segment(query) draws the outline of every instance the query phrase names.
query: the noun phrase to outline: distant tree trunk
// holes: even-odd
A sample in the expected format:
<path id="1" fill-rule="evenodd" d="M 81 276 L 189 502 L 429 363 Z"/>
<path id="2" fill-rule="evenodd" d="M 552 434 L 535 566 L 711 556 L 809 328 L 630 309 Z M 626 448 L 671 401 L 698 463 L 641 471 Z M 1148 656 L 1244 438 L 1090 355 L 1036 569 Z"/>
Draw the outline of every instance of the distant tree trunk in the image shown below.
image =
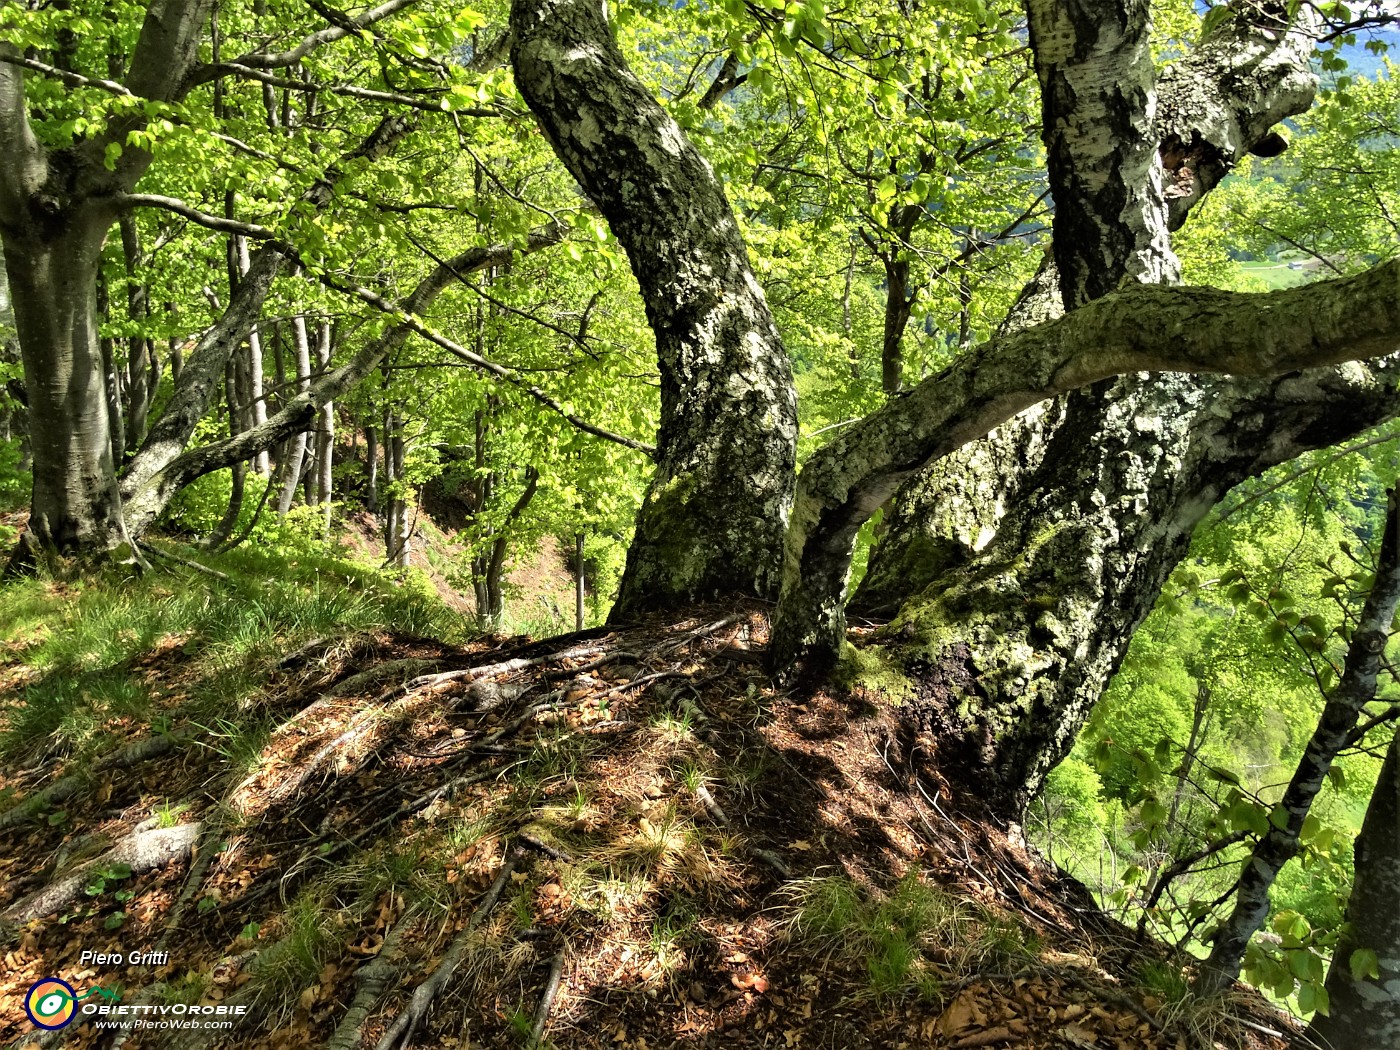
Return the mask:
<path id="1" fill-rule="evenodd" d="M 289 439 L 283 461 L 283 478 L 277 506 L 278 515 L 284 516 L 290 511 L 302 476 L 308 436 L 303 430 Z M 310 389 L 311 361 L 309 338 L 304 315 L 298 314 L 292 318 L 293 347 L 297 392 L 303 394 Z"/>
<path id="2" fill-rule="evenodd" d="M 317 498 L 324 511 L 323 534 L 327 539 L 330 535 L 333 513 L 333 459 L 335 428 L 334 403 L 328 400 L 321 406 L 316 434 Z M 323 375 L 329 372 L 332 354 L 333 330 L 331 322 L 327 320 L 321 322 L 317 344 L 319 372 Z"/>
<path id="3" fill-rule="evenodd" d="M 1400 885 L 1400 732 L 1392 739 L 1355 846 L 1354 878 L 1346 915 L 1345 933 L 1336 947 L 1326 986 L 1330 1002 L 1330 1015 L 1316 1014 L 1304 1037 L 1312 1042 L 1304 1045 L 1341 1050 L 1400 1047 L 1400 910 L 1395 903 L 1396 888 Z M 1361 964 L 1353 970 L 1353 953 L 1359 950 L 1373 952 L 1378 976 L 1371 976 Z"/>
<path id="4" fill-rule="evenodd" d="M 404 480 L 405 445 L 401 421 L 391 409 L 386 408 L 384 425 L 385 481 L 391 486 L 386 515 L 386 552 L 389 565 L 398 568 L 406 568 L 410 566 L 411 548 L 409 509 Z"/>
<path id="5" fill-rule="evenodd" d="M 562 162 L 604 214 L 630 259 L 656 340 L 661 377 L 661 413 L 656 470 L 640 509 L 613 619 L 625 619 L 649 608 L 672 608 L 677 602 L 726 595 L 774 595 L 779 581 L 781 542 L 792 498 L 797 426 L 791 368 L 762 291 L 751 271 L 735 217 L 712 169 L 628 67 L 612 36 L 600 0 L 514 0 L 511 13 L 515 81 Z"/>
<path id="6" fill-rule="evenodd" d="M 108 415 L 113 462 L 120 463 L 125 447 L 125 434 L 122 404 L 126 385 L 123 372 L 116 364 L 114 340 L 107 335 L 99 338 L 105 379 L 104 386 L 108 404 Z M 109 287 L 105 275 L 100 273 L 98 278 L 97 295 L 99 326 L 107 326 L 111 320 Z"/>
<path id="7" fill-rule="evenodd" d="M 128 338 L 124 452 L 134 452 L 145 441 L 152 399 L 159 380 L 159 368 L 155 357 L 153 342 L 140 331 Z M 122 215 L 119 222 L 127 282 L 127 308 L 129 321 L 137 326 L 144 325 L 148 316 L 148 288 L 137 279 L 143 260 L 139 232 L 134 215 L 127 213 Z"/>
<path id="8" fill-rule="evenodd" d="M 585 591 L 584 554 L 585 534 L 579 531 L 575 536 L 575 631 L 583 631 L 585 622 Z"/>
<path id="9" fill-rule="evenodd" d="M 378 495 L 379 453 L 376 427 L 370 425 L 365 427 L 366 459 L 366 509 L 373 514 L 378 514 Z"/>
<path id="10" fill-rule="evenodd" d="M 240 460 L 231 466 L 231 484 L 230 495 L 225 514 L 205 541 L 205 546 L 212 549 L 220 546 L 234 534 L 242 511 L 247 468 L 246 462 Z M 235 436 L 243 430 L 243 411 L 238 402 L 242 392 L 239 381 L 239 362 L 231 358 L 226 364 L 225 375 L 225 397 L 230 437 Z"/>
<path id="11" fill-rule="evenodd" d="M 478 625 L 484 632 L 499 631 L 503 621 L 505 608 L 504 595 L 504 568 L 513 526 L 530 504 L 538 490 L 539 475 L 534 466 L 526 467 L 524 488 L 499 528 L 495 529 L 482 553 L 473 559 L 473 583 L 477 609 Z"/>

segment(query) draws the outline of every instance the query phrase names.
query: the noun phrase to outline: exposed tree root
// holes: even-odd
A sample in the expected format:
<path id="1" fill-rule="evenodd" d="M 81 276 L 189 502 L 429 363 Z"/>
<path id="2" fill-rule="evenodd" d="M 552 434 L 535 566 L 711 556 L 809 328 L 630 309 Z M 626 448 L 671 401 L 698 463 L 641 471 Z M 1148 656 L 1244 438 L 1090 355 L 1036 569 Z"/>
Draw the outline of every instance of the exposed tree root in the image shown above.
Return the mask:
<path id="1" fill-rule="evenodd" d="M 363 706 L 351 719 L 349 727 L 307 757 L 297 761 L 295 771 L 280 778 L 275 785 L 267 789 L 267 803 L 277 804 L 293 796 L 334 760 L 341 776 L 361 768 L 381 739 L 406 718 L 411 717 L 418 705 L 446 685 L 467 681 L 471 683 L 567 659 L 597 655 L 605 650 L 601 645 L 577 646 L 533 657 L 520 657 L 465 669 L 418 675 L 381 693 L 372 703 Z M 335 699 L 356 691 L 376 674 L 381 681 L 386 674 L 382 668 L 352 676 L 303 710 L 283 727 L 283 731 L 333 707 Z M 468 689 L 465 697 L 478 709 L 487 710 L 519 698 L 524 691 L 499 686 L 488 692 Z M 482 746 L 491 745 L 523 726 L 538 711 L 530 710 L 518 720 L 481 741 Z M 234 796 L 250 794 L 265 773 L 256 772 L 235 789 Z M 397 673 L 421 661 L 404 660 L 387 665 Z"/>
<path id="2" fill-rule="evenodd" d="M 561 950 L 553 959 L 549 975 L 536 1011 L 530 1035 L 526 1045 L 527 1050 L 537 1050 L 541 1046 L 544 1032 L 556 997 L 560 986 L 566 954 Z"/>
<path id="3" fill-rule="evenodd" d="M 584 645 L 545 654 L 537 657 L 527 658 L 520 657 L 485 665 L 421 676 L 410 681 L 405 687 L 406 691 L 433 688 L 446 683 L 465 679 L 470 680 L 517 672 L 534 667 L 567 659 L 597 655 L 606 651 L 603 645 Z"/>
<path id="4" fill-rule="evenodd" d="M 24 922 L 51 914 L 65 907 L 79 896 L 94 875 L 113 865 L 126 865 L 133 874 L 140 874 L 188 856 L 202 830 L 202 824 L 194 823 L 168 828 L 148 830 L 129 836 L 103 855 L 81 865 L 70 873 L 15 904 L 5 912 L 5 919 L 17 922 Z"/>
<path id="5" fill-rule="evenodd" d="M 129 767 L 165 755 L 177 745 L 193 736 L 198 730 L 185 729 L 136 741 L 96 760 L 88 769 L 63 777 L 0 814 L 0 829 L 12 827 L 33 819 L 44 810 L 64 802 L 78 793 L 90 783 L 92 775 L 110 770 Z"/>
<path id="6" fill-rule="evenodd" d="M 215 822 L 208 822 L 193 849 L 192 863 L 180 893 L 173 905 L 163 927 L 161 936 L 156 946 L 157 950 L 166 950 L 172 937 L 180 927 L 190 906 L 199 895 L 213 861 L 218 851 L 217 847 L 224 829 Z"/>
<path id="7" fill-rule="evenodd" d="M 356 993 L 344 1016 L 326 1045 L 327 1050 L 357 1050 L 364 1038 L 364 1026 L 379 1001 L 398 976 L 398 968 L 393 961 L 400 939 L 418 917 L 414 908 L 409 908 L 385 937 L 378 954 L 358 969 L 355 976 Z"/>
<path id="8" fill-rule="evenodd" d="M 444 958 L 430 977 L 416 988 L 407 1007 L 401 1012 L 385 1032 L 376 1046 L 376 1050 L 391 1050 L 408 1046 L 414 1034 L 426 1017 L 433 1002 L 462 963 L 471 935 L 486 920 L 499 898 L 521 856 L 518 851 L 511 851 L 496 878 L 466 925 L 453 940 Z"/>

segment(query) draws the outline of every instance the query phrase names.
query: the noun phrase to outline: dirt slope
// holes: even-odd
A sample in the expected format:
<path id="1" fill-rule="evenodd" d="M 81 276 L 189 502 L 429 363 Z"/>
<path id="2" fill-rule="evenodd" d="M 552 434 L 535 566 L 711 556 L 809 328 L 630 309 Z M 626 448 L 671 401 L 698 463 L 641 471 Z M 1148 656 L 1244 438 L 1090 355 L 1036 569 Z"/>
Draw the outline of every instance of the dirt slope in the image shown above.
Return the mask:
<path id="1" fill-rule="evenodd" d="M 0 787 L 12 789 L 0 825 L 0 1040 L 4 1045 L 301 1047 L 857 1048 L 1088 1047 L 1116 1050 L 1224 1045 L 1279 1050 L 1283 1018 L 1245 997 L 1232 1005 L 1238 1019 L 1143 990 L 1142 967 L 1177 965 L 1099 913 L 1081 887 L 961 812 L 945 786 L 917 781 L 897 757 L 897 709 L 858 694 L 776 691 L 759 668 L 767 625 L 761 609 L 707 609 L 626 629 L 465 648 L 383 633 L 322 641 L 283 660 L 257 698 L 260 734 L 245 736 L 180 719 L 181 648 L 173 642 L 137 667 L 151 690 L 174 697 L 166 735 L 136 734 L 85 768 L 5 768 Z M 26 1021 L 23 1000 L 32 983 L 53 974 L 83 993 L 103 986 L 129 1005 L 192 1003 L 249 1008 L 228 1033 L 101 1032 L 84 1018 L 49 1038 Z M 96 965 L 81 952 L 166 952 L 136 965 Z"/>

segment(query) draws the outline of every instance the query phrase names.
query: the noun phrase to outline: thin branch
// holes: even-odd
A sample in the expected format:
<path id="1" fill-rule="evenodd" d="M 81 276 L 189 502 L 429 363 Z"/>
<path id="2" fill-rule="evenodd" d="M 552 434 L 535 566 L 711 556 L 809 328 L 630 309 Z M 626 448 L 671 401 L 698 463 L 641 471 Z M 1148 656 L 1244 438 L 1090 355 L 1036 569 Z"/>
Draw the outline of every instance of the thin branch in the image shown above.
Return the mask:
<path id="1" fill-rule="evenodd" d="M 439 100 L 397 92 L 366 88 L 347 83 L 323 85 L 283 77 L 234 61 L 201 67 L 197 82 L 202 83 L 230 75 L 275 87 L 305 93 L 325 93 L 345 97 L 390 103 L 431 112 L 443 112 L 444 108 Z M 491 108 L 466 108 L 452 111 L 460 115 L 479 117 L 499 117 L 505 115 L 503 111 Z M 433 88 L 428 91 L 435 95 L 446 94 L 446 88 Z"/>
<path id="2" fill-rule="evenodd" d="M 345 26 L 334 26 L 311 33 L 290 50 L 271 54 L 248 53 L 235 60 L 236 64 L 264 69 L 293 67 L 309 53 L 326 44 L 337 41 L 360 31 L 412 5 L 417 0 L 387 0 L 387 2 L 350 19 Z"/>
<path id="3" fill-rule="evenodd" d="M 321 274 L 318 279 L 326 286 L 354 297 L 397 319 L 399 323 L 451 354 L 514 386 L 536 401 L 565 419 L 576 428 L 600 438 L 655 456 L 657 450 L 654 446 L 592 424 L 566 409 L 561 403 L 538 387 L 523 380 L 511 369 L 482 357 L 434 331 L 417 318 L 403 312 L 378 293 L 350 281 L 345 281 L 328 274 Z"/>
<path id="4" fill-rule="evenodd" d="M 253 240 L 277 242 L 278 246 L 290 250 L 290 246 L 280 242 L 272 230 L 258 225 L 205 213 L 175 198 L 152 194 L 124 194 L 117 199 L 117 206 L 123 209 L 142 207 L 155 207 L 177 214 L 200 226 L 217 232 L 238 234 Z"/>

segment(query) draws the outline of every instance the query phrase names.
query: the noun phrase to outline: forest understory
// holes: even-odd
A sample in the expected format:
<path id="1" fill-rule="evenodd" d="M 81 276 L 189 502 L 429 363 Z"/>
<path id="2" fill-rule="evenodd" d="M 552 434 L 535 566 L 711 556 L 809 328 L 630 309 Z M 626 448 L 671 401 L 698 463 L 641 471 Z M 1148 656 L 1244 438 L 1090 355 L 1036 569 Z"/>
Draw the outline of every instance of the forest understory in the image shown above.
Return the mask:
<path id="1" fill-rule="evenodd" d="M 474 1047 L 921 1047 L 1280 1048 L 1293 1023 L 1252 993 L 1195 1000 L 1183 961 L 1102 913 L 1084 887 L 989 824 L 901 745 L 931 697 L 895 704 L 858 686 L 776 689 L 761 669 L 768 607 L 709 607 L 537 641 L 520 636 L 450 644 L 387 626 L 433 627 L 401 609 L 292 608 L 288 600 L 186 571 L 147 573 L 122 607 L 122 580 L 82 587 L 33 580 L 20 599 L 34 626 L 10 643 L 0 667 L 4 746 L 0 774 L 0 954 L 0 1038 L 5 1046 Z M 250 1007 L 230 1033 L 101 1032 L 88 1022 L 46 1036 L 22 1023 L 25 989 L 50 973 L 115 990 L 124 1004 L 199 1003 Z M 81 962 L 82 951 L 168 951 L 164 966 L 101 967 Z M 82 695 L 59 725 L 34 725 L 52 688 Z M 106 587 L 105 623 L 82 604 Z M 344 633 L 306 634 L 330 620 L 351 625 Z M 71 712 L 85 708 L 90 722 L 75 731 Z"/>

